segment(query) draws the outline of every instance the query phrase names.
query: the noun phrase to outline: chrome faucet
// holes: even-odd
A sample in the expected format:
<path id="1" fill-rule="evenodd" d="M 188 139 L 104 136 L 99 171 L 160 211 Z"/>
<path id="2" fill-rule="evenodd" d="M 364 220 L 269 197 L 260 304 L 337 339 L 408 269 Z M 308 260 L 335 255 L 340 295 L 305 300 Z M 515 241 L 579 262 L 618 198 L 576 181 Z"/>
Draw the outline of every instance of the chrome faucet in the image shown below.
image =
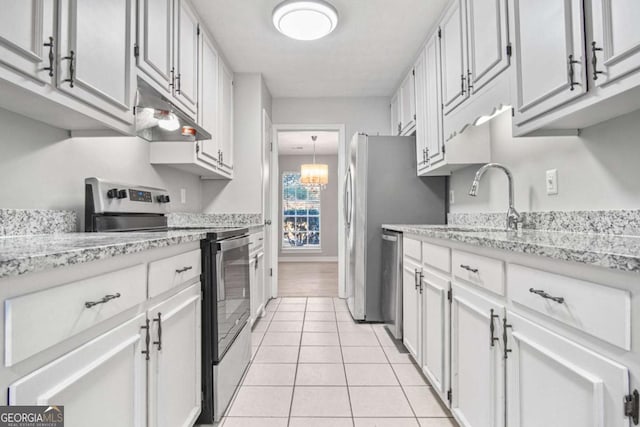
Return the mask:
<path id="1" fill-rule="evenodd" d="M 516 210 L 514 206 L 514 197 L 513 176 L 509 169 L 504 165 L 497 163 L 488 163 L 479 169 L 476 174 L 468 194 L 473 197 L 477 196 L 480 181 L 487 170 L 491 168 L 497 168 L 503 171 L 507 175 L 509 188 L 509 207 L 507 213 L 507 219 L 506 226 L 507 230 L 518 230 L 522 224 L 522 220 L 520 215 Z"/>

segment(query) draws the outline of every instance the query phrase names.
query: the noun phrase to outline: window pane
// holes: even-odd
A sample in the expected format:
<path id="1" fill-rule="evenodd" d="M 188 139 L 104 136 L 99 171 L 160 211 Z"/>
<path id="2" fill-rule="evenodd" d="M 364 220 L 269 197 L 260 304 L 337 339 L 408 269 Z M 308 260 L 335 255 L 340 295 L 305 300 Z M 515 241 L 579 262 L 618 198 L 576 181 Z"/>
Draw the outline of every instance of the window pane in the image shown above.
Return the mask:
<path id="1" fill-rule="evenodd" d="M 308 244 L 311 246 L 318 246 L 320 243 L 320 239 L 319 232 L 309 232 L 308 235 Z"/>
<path id="2" fill-rule="evenodd" d="M 296 217 L 296 231 L 308 231 L 308 226 L 307 219 L 298 217 L 297 219 Z"/>
<path id="3" fill-rule="evenodd" d="M 283 215 L 282 234 L 282 248 L 291 248 L 320 247 L 320 189 L 316 187 L 306 187 L 300 184 L 300 172 L 284 172 L 282 175 L 282 211 Z"/>
<path id="4" fill-rule="evenodd" d="M 308 189 L 308 199 L 311 200 L 320 200 L 320 189 L 316 187 Z"/>
<path id="5" fill-rule="evenodd" d="M 296 188 L 296 198 L 299 200 L 307 200 L 307 190 L 305 187 L 299 186 L 297 187 Z"/>
<path id="6" fill-rule="evenodd" d="M 309 217 L 309 230 L 312 231 L 318 232 L 320 228 L 320 221 L 319 217 Z"/>

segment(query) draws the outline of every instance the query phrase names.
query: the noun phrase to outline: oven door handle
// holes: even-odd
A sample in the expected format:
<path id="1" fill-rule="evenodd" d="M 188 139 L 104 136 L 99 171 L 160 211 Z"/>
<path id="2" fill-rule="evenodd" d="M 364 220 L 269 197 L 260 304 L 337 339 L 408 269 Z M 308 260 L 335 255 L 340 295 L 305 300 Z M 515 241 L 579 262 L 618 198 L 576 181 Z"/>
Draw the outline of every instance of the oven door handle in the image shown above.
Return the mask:
<path id="1" fill-rule="evenodd" d="M 250 239 L 248 235 L 244 237 L 234 239 L 224 240 L 218 242 L 219 250 L 223 252 L 229 250 L 249 245 Z"/>
<path id="2" fill-rule="evenodd" d="M 216 255 L 216 274 L 217 278 L 216 282 L 217 294 L 217 302 L 225 300 L 224 276 L 225 278 L 224 271 L 224 256 L 222 251 L 218 251 Z"/>

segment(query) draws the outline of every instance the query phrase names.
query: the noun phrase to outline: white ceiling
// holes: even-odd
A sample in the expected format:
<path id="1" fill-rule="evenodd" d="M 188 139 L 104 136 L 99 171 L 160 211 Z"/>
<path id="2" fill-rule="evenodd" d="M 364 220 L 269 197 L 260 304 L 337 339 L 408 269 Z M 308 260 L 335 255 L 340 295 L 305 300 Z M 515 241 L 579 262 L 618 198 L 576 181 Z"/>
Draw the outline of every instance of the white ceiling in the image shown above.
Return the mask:
<path id="1" fill-rule="evenodd" d="M 337 29 L 324 39 L 306 42 L 289 39 L 276 30 L 271 21 L 272 10 L 282 0 L 192 0 L 206 26 L 212 34 L 235 72 L 258 72 L 262 73 L 273 97 L 336 97 L 389 96 L 409 68 L 414 57 L 443 8 L 447 0 L 328 0 L 338 9 L 339 21 Z"/>
<path id="2" fill-rule="evenodd" d="M 339 133 L 328 131 L 284 131 L 278 133 L 277 144 L 278 142 L 278 155 L 313 155 L 313 143 L 311 139 L 312 134 L 318 137 L 316 143 L 316 155 L 338 155 Z"/>

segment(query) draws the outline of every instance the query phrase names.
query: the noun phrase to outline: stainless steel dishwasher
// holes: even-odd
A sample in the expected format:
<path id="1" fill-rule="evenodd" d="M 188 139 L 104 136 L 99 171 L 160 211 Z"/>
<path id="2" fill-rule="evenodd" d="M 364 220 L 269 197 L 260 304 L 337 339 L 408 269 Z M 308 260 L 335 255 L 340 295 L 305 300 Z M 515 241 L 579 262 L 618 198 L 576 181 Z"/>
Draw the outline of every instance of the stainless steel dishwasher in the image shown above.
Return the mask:
<path id="1" fill-rule="evenodd" d="M 382 234 L 382 287 L 381 285 L 382 296 L 381 300 L 383 319 L 387 329 L 395 339 L 402 339 L 402 237 L 402 233 L 385 229 Z"/>

